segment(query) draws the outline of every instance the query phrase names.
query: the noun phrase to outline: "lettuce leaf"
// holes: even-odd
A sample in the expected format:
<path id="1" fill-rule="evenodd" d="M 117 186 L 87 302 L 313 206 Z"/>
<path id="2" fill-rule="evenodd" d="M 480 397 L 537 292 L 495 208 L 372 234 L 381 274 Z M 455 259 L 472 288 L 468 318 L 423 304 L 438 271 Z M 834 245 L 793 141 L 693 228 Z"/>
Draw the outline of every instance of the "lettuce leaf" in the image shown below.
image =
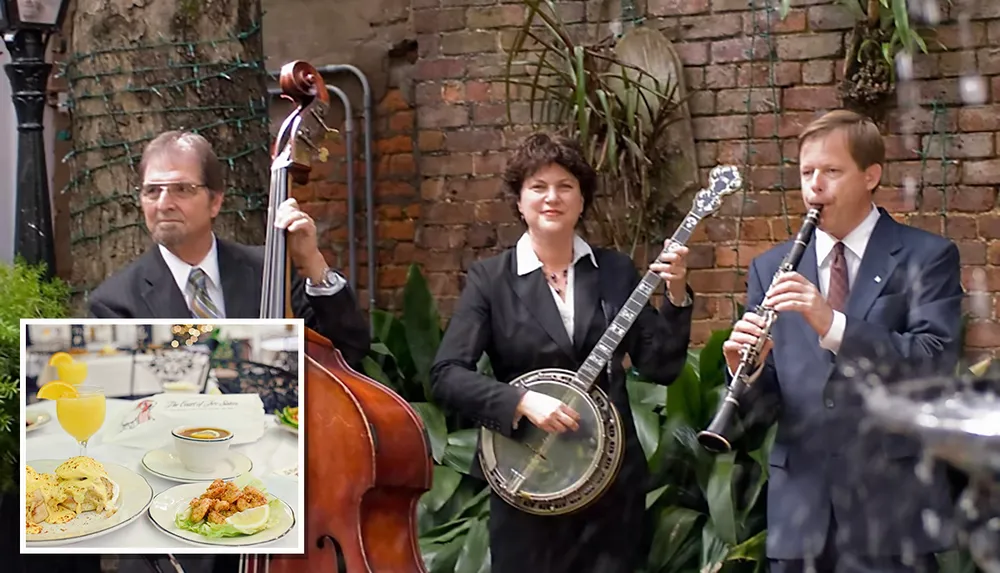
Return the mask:
<path id="1" fill-rule="evenodd" d="M 276 417 L 280 422 L 297 429 L 300 427 L 297 420 L 293 415 L 289 406 L 285 406 L 282 410 L 276 412 Z"/>
<path id="2" fill-rule="evenodd" d="M 211 523 L 206 520 L 195 523 L 190 520 L 192 507 L 186 506 L 175 515 L 175 525 L 179 528 L 210 538 L 241 537 L 251 535 L 275 526 L 279 521 L 284 510 L 282 502 L 268 493 L 262 482 L 255 477 L 245 474 L 232 481 L 240 488 L 251 485 L 261 491 L 269 500 L 269 518 L 265 525 L 252 532 L 248 533 L 239 532 L 234 526 L 227 523 L 217 524 Z"/>

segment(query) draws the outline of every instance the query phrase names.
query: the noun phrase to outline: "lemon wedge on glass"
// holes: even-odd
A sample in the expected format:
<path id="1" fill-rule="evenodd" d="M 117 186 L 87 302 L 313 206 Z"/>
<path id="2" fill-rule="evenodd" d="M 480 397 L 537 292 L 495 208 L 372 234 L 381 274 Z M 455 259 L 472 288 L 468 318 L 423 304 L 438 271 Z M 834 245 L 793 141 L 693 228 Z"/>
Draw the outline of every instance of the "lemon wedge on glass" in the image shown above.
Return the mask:
<path id="1" fill-rule="evenodd" d="M 241 533 L 246 534 L 253 534 L 264 528 L 268 522 L 270 509 L 269 505 L 262 505 L 234 514 L 226 519 L 226 523 L 232 526 Z"/>

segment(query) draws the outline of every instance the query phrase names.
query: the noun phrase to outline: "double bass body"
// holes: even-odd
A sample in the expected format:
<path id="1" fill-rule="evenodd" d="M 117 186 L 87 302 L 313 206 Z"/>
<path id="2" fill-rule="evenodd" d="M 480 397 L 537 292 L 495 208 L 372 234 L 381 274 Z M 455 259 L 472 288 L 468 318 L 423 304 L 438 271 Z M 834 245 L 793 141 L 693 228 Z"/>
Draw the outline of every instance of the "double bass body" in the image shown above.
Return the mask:
<path id="1" fill-rule="evenodd" d="M 307 327 L 304 352 L 306 465 L 305 470 L 305 555 L 271 555 L 263 565 L 258 558 L 250 557 L 244 570 L 265 573 L 426 573 L 418 544 L 416 513 L 419 497 L 431 488 L 433 467 L 429 443 L 422 420 L 405 400 L 389 389 L 352 369 L 329 340 Z M 284 236 L 273 225 L 274 210 L 288 197 L 289 180 L 305 183 L 310 169 L 309 157 L 320 148 L 310 137 L 327 129 L 322 122 L 330 97 L 318 71 L 306 62 L 298 61 L 283 65 L 279 82 L 284 96 L 296 103 L 296 109 L 285 119 L 273 149 L 269 222 L 261 318 L 280 318 L 286 311 Z"/>

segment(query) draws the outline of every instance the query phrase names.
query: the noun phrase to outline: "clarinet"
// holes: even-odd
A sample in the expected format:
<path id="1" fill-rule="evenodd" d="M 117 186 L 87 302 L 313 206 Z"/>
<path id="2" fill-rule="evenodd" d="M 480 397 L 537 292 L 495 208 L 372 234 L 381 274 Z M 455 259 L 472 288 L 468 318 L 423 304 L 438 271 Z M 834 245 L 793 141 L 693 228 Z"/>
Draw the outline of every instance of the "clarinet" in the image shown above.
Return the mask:
<path id="1" fill-rule="evenodd" d="M 708 428 L 698 434 L 698 441 L 707 450 L 714 453 L 725 453 L 732 450 L 731 436 L 734 421 L 740 406 L 740 400 L 751 385 L 750 376 L 756 369 L 759 358 L 778 314 L 775 310 L 760 304 L 754 312 L 764 319 L 763 333 L 758 337 L 754 345 L 745 345 L 741 352 L 741 361 L 733 375 L 733 379 L 721 404 Z M 780 275 L 796 269 L 815 231 L 822 208 L 818 206 L 809 210 L 789 252 L 785 257 L 772 279 L 772 287 Z"/>

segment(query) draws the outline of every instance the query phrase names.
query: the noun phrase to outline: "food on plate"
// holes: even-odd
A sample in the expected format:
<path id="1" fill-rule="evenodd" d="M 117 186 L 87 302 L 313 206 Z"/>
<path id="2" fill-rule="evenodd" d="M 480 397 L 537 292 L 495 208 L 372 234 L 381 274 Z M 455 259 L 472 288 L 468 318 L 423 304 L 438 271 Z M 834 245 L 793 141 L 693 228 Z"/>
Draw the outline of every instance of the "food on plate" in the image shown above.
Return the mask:
<path id="1" fill-rule="evenodd" d="M 225 481 L 218 479 L 211 483 L 203 494 L 191 500 L 186 507 L 179 510 L 175 517 L 175 525 L 179 528 L 212 538 L 234 537 L 255 534 L 275 525 L 283 509 L 280 500 L 268 494 L 261 481 L 246 475 L 231 481 Z"/>
<path id="2" fill-rule="evenodd" d="M 102 464 L 92 458 L 79 456 L 71 458 L 57 467 L 53 474 L 39 473 L 31 465 L 26 468 L 25 526 L 27 533 L 36 534 L 42 532 L 42 523 L 61 524 L 68 523 L 87 511 L 105 517 L 111 517 L 118 510 L 115 506 L 119 488 L 110 478 Z"/>
<path id="3" fill-rule="evenodd" d="M 286 407 L 276 413 L 276 417 L 279 422 L 291 427 L 298 429 L 299 425 L 299 407 Z"/>

